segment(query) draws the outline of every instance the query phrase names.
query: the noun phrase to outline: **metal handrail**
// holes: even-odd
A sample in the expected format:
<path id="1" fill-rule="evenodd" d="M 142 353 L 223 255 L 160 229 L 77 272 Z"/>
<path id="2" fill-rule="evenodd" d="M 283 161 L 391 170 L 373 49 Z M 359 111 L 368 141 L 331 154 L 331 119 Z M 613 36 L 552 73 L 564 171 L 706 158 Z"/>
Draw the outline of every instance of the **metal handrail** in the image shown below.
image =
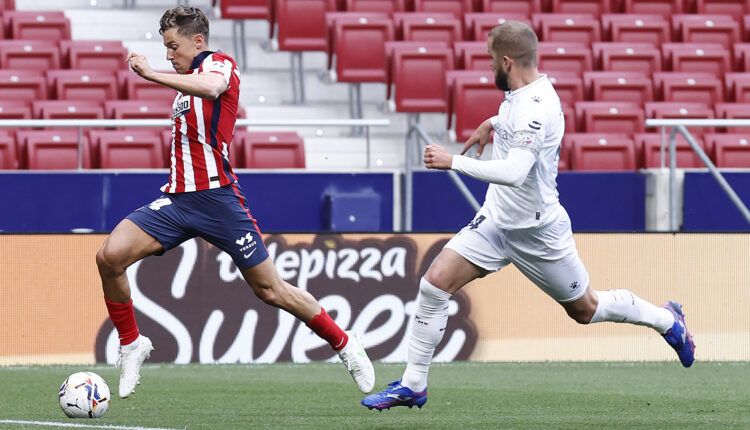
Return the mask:
<path id="1" fill-rule="evenodd" d="M 83 150 L 83 127 L 93 128 L 124 127 L 171 127 L 171 121 L 167 119 L 119 119 L 115 120 L 109 119 L 71 119 L 43 120 L 0 120 L 0 128 L 12 127 L 27 128 L 42 128 L 46 127 L 67 128 L 78 128 L 79 152 L 78 168 L 82 170 Z M 238 119 L 235 126 L 261 127 L 364 127 L 365 131 L 366 151 L 366 168 L 371 168 L 371 142 L 370 127 L 386 127 L 390 125 L 390 120 L 384 119 L 309 119 L 287 120 L 270 120 Z"/>
<path id="2" fill-rule="evenodd" d="M 721 173 L 698 144 L 686 127 L 690 126 L 713 127 L 750 127 L 750 120 L 743 119 L 646 119 L 646 127 L 661 127 L 663 136 L 667 127 L 671 128 L 669 135 L 669 150 L 670 156 L 669 175 L 669 214 L 670 228 L 673 232 L 678 230 L 677 207 L 677 197 L 678 193 L 676 175 L 676 134 L 681 134 L 708 169 L 712 175 L 748 223 L 750 225 L 750 211 Z M 662 166 L 664 166 L 664 148 L 662 144 Z"/>
<path id="3" fill-rule="evenodd" d="M 410 143 L 412 137 L 416 132 L 418 139 L 416 139 L 417 153 L 421 152 L 423 140 L 427 144 L 433 144 L 432 140 L 419 123 L 413 123 L 408 130 L 405 140 L 405 182 L 404 205 L 404 219 L 402 224 L 406 232 L 412 231 L 413 205 L 413 168 L 416 160 L 412 160 L 412 152 L 415 152 Z M 471 206 L 473 210 L 477 211 L 482 207 L 466 185 L 455 171 L 451 170 L 447 170 L 449 177 L 462 195 Z"/>

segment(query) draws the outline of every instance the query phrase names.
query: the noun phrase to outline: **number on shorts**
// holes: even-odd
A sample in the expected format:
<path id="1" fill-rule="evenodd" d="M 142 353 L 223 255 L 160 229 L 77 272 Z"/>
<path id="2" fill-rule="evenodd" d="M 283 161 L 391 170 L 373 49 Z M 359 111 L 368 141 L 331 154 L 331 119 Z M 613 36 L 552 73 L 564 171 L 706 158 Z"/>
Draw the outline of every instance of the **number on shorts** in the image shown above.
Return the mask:
<path id="1" fill-rule="evenodd" d="M 160 210 L 163 207 L 171 204 L 171 200 L 168 198 L 160 198 L 150 203 L 148 207 L 153 210 L 156 211 Z"/>
<path id="2" fill-rule="evenodd" d="M 472 229 L 477 229 L 480 223 L 481 224 L 486 218 L 486 216 L 482 215 L 478 215 L 473 221 L 469 223 L 469 228 Z"/>

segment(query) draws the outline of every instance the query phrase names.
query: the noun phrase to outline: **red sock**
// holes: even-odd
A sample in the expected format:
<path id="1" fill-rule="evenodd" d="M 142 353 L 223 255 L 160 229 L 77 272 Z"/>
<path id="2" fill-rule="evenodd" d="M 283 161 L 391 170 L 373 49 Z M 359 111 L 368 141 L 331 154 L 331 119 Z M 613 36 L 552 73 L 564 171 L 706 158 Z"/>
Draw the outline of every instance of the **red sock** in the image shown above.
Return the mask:
<path id="1" fill-rule="evenodd" d="M 121 345 L 127 345 L 135 341 L 139 335 L 139 330 L 135 318 L 132 300 L 130 300 L 126 303 L 113 302 L 105 298 L 105 302 L 111 319 L 115 326 L 118 332 Z"/>
<path id="2" fill-rule="evenodd" d="M 345 347 L 348 341 L 348 336 L 333 320 L 322 307 L 321 312 L 313 317 L 313 318 L 307 325 L 310 329 L 320 337 L 328 342 L 335 351 L 339 351 Z"/>

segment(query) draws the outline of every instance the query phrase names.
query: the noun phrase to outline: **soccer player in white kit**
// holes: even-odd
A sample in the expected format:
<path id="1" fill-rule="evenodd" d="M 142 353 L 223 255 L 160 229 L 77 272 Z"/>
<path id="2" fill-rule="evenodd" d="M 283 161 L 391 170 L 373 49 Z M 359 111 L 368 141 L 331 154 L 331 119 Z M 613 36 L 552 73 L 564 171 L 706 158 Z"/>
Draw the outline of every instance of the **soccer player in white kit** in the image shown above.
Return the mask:
<path id="1" fill-rule="evenodd" d="M 660 307 L 643 300 L 629 290 L 595 291 L 589 287 L 589 275 L 577 253 L 568 215 L 559 202 L 556 184 L 560 148 L 564 130 L 564 118 L 559 98 L 546 75 L 539 74 L 536 63 L 538 40 L 533 30 L 525 23 L 509 21 L 494 28 L 489 34 L 488 45 L 497 87 L 506 92 L 498 114 L 482 123 L 465 144 L 462 154 L 476 144 L 478 157 L 494 129 L 492 160 L 482 160 L 452 155 L 439 145 L 428 145 L 423 159 L 428 168 L 446 170 L 451 169 L 489 183 L 484 204 L 473 220 L 447 243 L 420 282 L 415 319 L 410 335 L 407 367 L 401 380 L 393 382 L 382 392 L 367 397 L 360 403 L 371 409 L 384 410 L 395 406 L 422 407 L 427 399 L 427 375 L 433 352 L 443 336 L 448 316 L 448 305 L 451 295 L 471 281 L 513 263 L 530 280 L 561 305 L 576 322 L 586 324 L 607 321 L 648 326 L 658 331 L 676 351 L 682 364 L 687 368 L 693 363 L 695 345 L 685 325 L 681 305 L 671 301 Z"/>

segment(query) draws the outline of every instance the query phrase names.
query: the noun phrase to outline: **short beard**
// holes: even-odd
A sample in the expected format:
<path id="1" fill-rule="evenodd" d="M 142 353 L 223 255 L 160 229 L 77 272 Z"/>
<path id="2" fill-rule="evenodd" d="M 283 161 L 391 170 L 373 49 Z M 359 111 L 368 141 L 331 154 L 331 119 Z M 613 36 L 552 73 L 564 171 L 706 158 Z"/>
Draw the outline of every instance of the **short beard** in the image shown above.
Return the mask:
<path id="1" fill-rule="evenodd" d="M 497 88 L 505 92 L 511 91 L 510 90 L 510 88 L 508 80 L 508 75 L 502 71 L 499 71 L 495 73 L 495 84 Z"/>

